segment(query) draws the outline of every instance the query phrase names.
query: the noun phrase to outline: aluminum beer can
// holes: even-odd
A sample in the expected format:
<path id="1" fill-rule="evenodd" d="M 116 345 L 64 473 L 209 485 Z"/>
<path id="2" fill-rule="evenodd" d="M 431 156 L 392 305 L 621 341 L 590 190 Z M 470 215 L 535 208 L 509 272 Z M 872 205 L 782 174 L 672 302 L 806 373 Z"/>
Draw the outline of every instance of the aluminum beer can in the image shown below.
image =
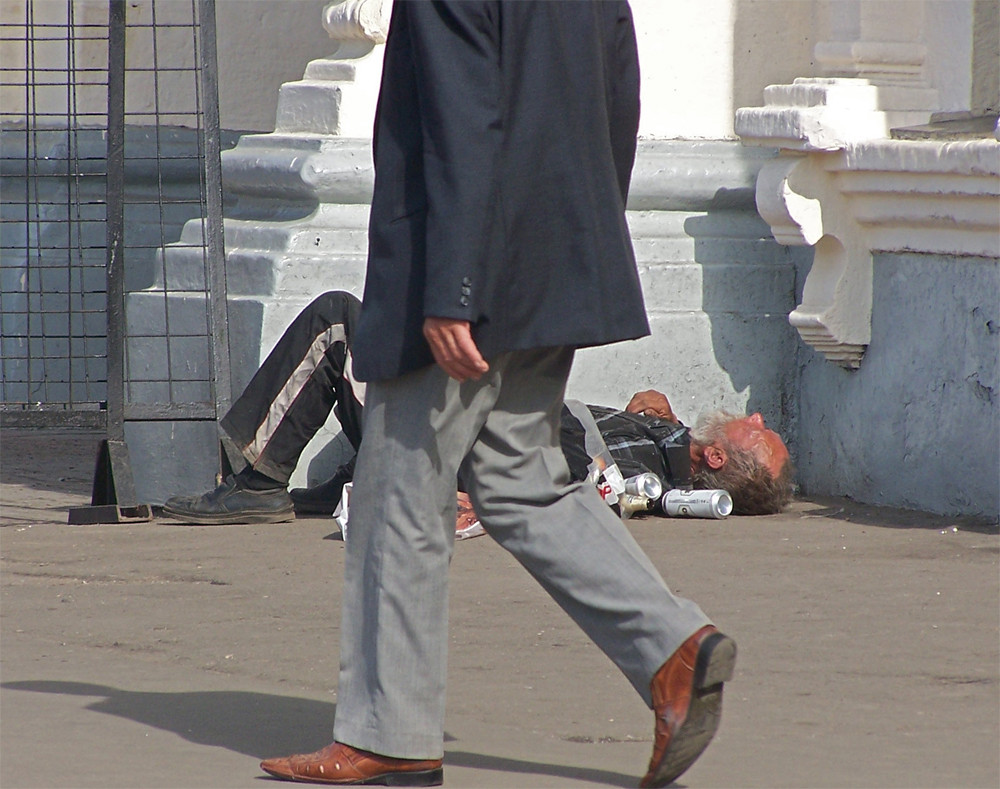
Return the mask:
<path id="1" fill-rule="evenodd" d="M 660 498 L 663 492 L 663 486 L 659 477 L 652 472 L 639 474 L 625 479 L 625 494 L 630 495 L 643 497 L 654 501 Z"/>
<path id="2" fill-rule="evenodd" d="M 661 504 L 665 513 L 672 517 L 689 517 L 722 519 L 730 515 L 733 509 L 733 503 L 730 495 L 727 491 L 719 489 L 697 490 L 674 490 L 666 491 L 661 500 Z"/>

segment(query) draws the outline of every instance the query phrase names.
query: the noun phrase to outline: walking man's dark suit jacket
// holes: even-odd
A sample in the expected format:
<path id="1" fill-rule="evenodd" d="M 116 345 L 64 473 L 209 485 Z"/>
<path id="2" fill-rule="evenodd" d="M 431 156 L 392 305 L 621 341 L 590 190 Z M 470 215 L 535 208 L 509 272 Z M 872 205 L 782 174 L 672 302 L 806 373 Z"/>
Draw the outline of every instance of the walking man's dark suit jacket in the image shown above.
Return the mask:
<path id="1" fill-rule="evenodd" d="M 430 2 L 395 2 L 386 49 L 383 81 L 374 132 L 375 188 L 370 221 L 369 260 L 361 317 L 354 346 L 356 375 L 363 380 L 388 379 L 433 362 L 421 330 L 425 316 L 467 319 L 485 359 L 505 351 L 554 346 L 588 346 L 644 336 L 648 327 L 623 209 L 635 152 L 638 121 L 638 61 L 629 7 L 623 2 L 568 2 L 459 2 L 434 10 Z"/>
<path id="2" fill-rule="evenodd" d="M 620 669 L 647 704 L 653 706 L 652 677 L 709 619 L 693 602 L 674 596 L 626 528 L 587 483 L 573 482 L 559 443 L 559 418 L 575 348 L 642 336 L 649 332 L 624 213 L 638 119 L 638 66 L 629 6 L 624 2 L 441 2 L 395 0 L 387 43 L 374 146 L 376 171 L 365 294 L 353 346 L 355 376 L 371 382 L 366 391 L 363 440 L 358 453 L 345 555 L 335 745 L 301 761 L 303 774 L 329 781 L 357 758 L 371 777 L 441 783 L 448 637 L 448 568 L 454 545 L 456 478 L 460 471 L 486 531 L 527 569 Z M 463 379 L 430 353 L 423 334 L 425 318 L 450 319 L 464 332 L 466 320 L 489 368 Z M 706 746 L 707 714 L 694 725 L 700 739 L 687 764 Z M 661 735 L 651 774 L 657 776 L 666 741 Z M 276 761 L 268 770 L 286 777 L 292 768 Z"/>

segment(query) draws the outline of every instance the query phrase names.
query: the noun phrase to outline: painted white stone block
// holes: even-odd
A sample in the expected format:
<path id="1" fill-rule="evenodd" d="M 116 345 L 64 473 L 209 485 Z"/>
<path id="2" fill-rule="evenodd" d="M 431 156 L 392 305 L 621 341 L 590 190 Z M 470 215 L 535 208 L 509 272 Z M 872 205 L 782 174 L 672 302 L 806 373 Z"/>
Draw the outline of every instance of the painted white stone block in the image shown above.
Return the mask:
<path id="1" fill-rule="evenodd" d="M 739 108 L 736 113 L 735 131 L 746 144 L 780 148 L 786 150 L 819 151 L 839 150 L 851 143 L 887 137 L 892 127 L 927 122 L 932 108 L 895 107 L 898 90 L 863 79 L 833 78 L 797 78 L 792 84 L 768 86 L 764 92 L 764 107 Z M 929 102 L 934 96 L 930 91 L 925 97 Z"/>

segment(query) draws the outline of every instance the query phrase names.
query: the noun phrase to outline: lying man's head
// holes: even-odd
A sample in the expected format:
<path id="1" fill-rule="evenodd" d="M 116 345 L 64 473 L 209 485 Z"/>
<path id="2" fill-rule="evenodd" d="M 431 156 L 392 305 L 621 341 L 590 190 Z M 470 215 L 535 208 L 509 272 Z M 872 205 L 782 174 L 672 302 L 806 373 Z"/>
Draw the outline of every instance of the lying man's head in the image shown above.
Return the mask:
<path id="1" fill-rule="evenodd" d="M 771 514 L 779 512 L 791 500 L 793 469 L 788 450 L 779 435 L 766 427 L 760 413 L 744 416 L 716 411 L 700 416 L 691 433 L 692 476 L 695 487 L 705 489 L 725 489 L 732 495 L 735 514 Z"/>

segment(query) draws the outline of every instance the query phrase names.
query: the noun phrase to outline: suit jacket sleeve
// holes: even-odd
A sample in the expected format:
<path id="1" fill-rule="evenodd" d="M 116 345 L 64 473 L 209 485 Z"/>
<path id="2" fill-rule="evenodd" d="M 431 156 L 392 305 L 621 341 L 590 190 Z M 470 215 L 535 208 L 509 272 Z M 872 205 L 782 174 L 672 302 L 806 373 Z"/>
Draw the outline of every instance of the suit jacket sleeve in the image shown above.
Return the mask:
<path id="1" fill-rule="evenodd" d="M 501 137 L 501 79 L 499 59 L 499 11 L 498 2 L 407 2 L 408 29 L 414 54 L 417 98 L 421 118 L 425 188 L 427 200 L 424 316 L 448 317 L 475 322 L 480 313 L 476 301 L 485 280 L 486 252 L 496 195 Z"/>

